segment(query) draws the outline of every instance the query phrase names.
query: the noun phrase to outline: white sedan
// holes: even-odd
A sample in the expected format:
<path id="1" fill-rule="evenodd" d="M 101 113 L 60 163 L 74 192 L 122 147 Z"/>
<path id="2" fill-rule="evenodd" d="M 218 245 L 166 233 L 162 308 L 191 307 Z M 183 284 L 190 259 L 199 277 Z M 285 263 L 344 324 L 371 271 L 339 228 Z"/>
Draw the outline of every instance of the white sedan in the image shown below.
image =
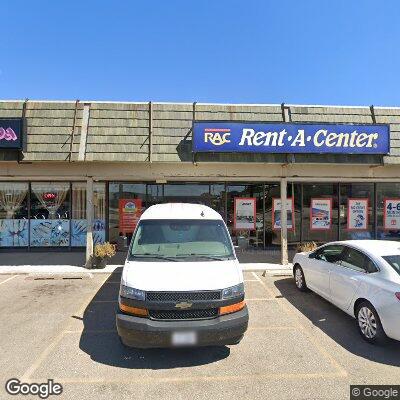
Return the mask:
<path id="1" fill-rule="evenodd" d="M 359 332 L 365 340 L 371 343 L 382 341 L 387 337 L 400 341 L 400 242 L 371 240 L 352 240 L 346 241 L 329 243 L 311 252 L 296 253 L 293 263 L 293 270 L 296 286 L 300 291 L 312 290 L 356 319 Z"/>

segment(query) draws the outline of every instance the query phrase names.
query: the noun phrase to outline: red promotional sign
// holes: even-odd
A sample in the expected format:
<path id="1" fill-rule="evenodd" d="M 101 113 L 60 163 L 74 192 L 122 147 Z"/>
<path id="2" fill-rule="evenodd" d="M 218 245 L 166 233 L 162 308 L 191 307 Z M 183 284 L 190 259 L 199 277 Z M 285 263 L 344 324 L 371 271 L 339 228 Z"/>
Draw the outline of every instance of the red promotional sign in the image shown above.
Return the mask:
<path id="1" fill-rule="evenodd" d="M 129 233 L 133 233 L 136 227 L 138 221 L 140 217 L 142 209 L 142 199 L 119 199 L 119 231 L 124 234 Z"/>

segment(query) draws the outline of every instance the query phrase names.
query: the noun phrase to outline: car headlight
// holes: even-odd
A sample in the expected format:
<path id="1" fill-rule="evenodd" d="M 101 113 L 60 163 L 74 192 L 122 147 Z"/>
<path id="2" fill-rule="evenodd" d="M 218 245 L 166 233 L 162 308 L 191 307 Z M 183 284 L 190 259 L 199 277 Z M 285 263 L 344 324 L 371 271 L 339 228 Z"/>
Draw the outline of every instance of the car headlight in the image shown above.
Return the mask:
<path id="1" fill-rule="evenodd" d="M 123 285 L 121 285 L 120 290 L 120 296 L 123 297 L 129 298 L 132 299 L 145 301 L 145 292 L 141 290 L 130 287 Z"/>
<path id="2" fill-rule="evenodd" d="M 244 295 L 244 284 L 242 283 L 239 284 L 228 288 L 223 289 L 222 292 L 222 299 L 228 299 L 241 296 Z"/>

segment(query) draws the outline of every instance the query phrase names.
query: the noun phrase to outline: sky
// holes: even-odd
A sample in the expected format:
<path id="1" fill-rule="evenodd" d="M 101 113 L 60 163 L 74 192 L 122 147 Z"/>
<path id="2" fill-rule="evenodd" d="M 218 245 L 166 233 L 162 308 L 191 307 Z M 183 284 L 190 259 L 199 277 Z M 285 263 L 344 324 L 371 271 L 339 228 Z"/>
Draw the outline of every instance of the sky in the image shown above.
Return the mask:
<path id="1" fill-rule="evenodd" d="M 400 106 L 400 1 L 396 0 L 301 0 L 113 0 L 68 0 L 48 1 L 0 0 L 2 27 L 0 35 L 0 99 L 139 101 L 234 103 L 265 103 Z"/>

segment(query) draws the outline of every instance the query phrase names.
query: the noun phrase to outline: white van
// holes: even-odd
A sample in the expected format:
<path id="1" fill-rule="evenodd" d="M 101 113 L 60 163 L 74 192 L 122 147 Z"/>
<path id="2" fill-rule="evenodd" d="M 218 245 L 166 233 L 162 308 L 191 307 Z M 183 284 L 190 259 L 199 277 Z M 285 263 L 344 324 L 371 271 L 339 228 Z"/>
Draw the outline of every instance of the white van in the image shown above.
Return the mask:
<path id="1" fill-rule="evenodd" d="M 248 325 L 248 312 L 244 299 L 245 295 L 242 272 L 224 221 L 217 212 L 204 205 L 175 203 L 151 206 L 142 214 L 132 239 L 122 276 L 119 297 L 119 311 L 116 317 L 117 330 L 123 344 L 130 347 L 142 348 L 188 346 L 232 345 L 240 343 Z"/>

